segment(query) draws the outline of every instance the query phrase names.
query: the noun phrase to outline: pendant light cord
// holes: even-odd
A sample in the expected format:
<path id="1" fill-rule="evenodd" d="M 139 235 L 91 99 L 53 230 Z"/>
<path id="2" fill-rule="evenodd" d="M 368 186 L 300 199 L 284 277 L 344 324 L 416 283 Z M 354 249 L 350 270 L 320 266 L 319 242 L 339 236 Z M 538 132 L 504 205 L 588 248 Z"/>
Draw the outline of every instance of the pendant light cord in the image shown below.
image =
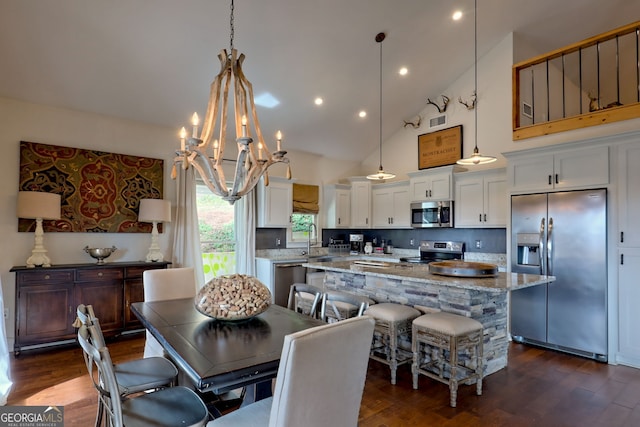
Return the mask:
<path id="1" fill-rule="evenodd" d="M 478 121 L 477 116 L 478 98 L 478 83 L 477 70 L 478 66 L 477 39 L 477 0 L 474 0 L 474 64 L 474 89 L 476 104 L 474 109 L 475 131 L 475 152 L 479 151 L 478 150 Z"/>
<path id="2" fill-rule="evenodd" d="M 383 120 L 382 113 L 382 96 L 383 98 L 382 89 L 382 64 L 383 66 L 382 57 L 382 42 L 385 37 L 384 33 L 380 33 L 377 37 L 376 40 L 380 39 L 380 53 L 379 76 L 380 74 L 379 91 L 380 94 L 379 99 L 379 142 L 380 150 L 379 157 L 380 157 L 379 161 L 380 169 L 383 170 L 382 161 L 382 118 Z"/>

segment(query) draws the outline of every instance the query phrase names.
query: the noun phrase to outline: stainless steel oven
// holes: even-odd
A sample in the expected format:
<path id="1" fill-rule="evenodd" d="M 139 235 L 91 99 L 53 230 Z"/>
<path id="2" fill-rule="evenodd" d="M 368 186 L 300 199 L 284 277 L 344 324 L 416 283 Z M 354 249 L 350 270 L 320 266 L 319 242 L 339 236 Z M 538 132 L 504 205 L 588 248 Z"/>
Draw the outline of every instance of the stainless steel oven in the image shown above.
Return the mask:
<path id="1" fill-rule="evenodd" d="M 461 260 L 463 259 L 465 246 L 464 242 L 446 241 L 435 241 L 428 240 L 420 242 L 420 257 L 414 257 L 400 258 L 400 262 L 421 263 L 427 264 L 436 261 Z"/>
<path id="2" fill-rule="evenodd" d="M 454 201 L 440 201 L 436 202 L 426 201 L 424 202 L 415 202 L 410 204 L 410 210 L 411 226 L 415 228 L 421 228 L 440 227 L 444 228 L 449 227 L 453 227 L 453 209 Z"/>

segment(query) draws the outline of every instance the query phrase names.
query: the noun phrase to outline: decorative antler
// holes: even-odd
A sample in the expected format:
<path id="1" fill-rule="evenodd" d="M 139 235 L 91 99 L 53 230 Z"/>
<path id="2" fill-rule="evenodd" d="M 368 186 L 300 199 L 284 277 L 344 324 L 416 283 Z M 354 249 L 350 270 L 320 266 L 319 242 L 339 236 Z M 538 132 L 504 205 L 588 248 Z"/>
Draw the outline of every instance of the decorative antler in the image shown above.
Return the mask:
<path id="1" fill-rule="evenodd" d="M 599 102 L 599 97 L 595 95 L 594 96 L 590 90 L 587 95 L 590 101 L 589 106 L 589 112 L 592 112 L 597 111 L 600 109 Z"/>
<path id="2" fill-rule="evenodd" d="M 409 121 L 403 120 L 405 129 L 409 124 L 413 129 L 416 129 L 420 127 L 421 123 L 421 116 L 417 116 L 417 121 Z"/>
<path id="3" fill-rule="evenodd" d="M 475 108 L 477 100 L 477 96 L 475 90 L 472 92 L 471 99 L 469 102 L 463 101 L 463 100 L 460 96 L 458 100 L 460 104 L 464 105 L 467 109 L 468 110 L 472 110 Z"/>
<path id="4" fill-rule="evenodd" d="M 427 104 L 429 104 L 433 105 L 437 108 L 439 113 L 441 113 L 445 112 L 449 103 L 450 99 L 445 95 L 441 95 L 442 98 L 444 103 L 442 107 L 441 107 L 436 103 L 432 101 L 428 98 L 427 100 Z"/>

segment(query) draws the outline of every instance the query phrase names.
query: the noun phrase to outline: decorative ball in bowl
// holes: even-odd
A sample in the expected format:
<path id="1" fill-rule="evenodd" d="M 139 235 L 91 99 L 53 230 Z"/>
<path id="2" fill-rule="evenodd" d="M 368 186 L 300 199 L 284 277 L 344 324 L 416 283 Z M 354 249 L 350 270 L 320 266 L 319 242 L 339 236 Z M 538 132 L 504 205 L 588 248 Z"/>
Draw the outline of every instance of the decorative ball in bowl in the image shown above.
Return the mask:
<path id="1" fill-rule="evenodd" d="M 86 252 L 93 258 L 98 259 L 97 264 L 104 264 L 104 259 L 110 256 L 113 252 L 118 249 L 114 246 L 110 248 L 89 248 L 87 245 L 84 249 L 85 253 Z"/>
<path id="2" fill-rule="evenodd" d="M 265 285 L 255 277 L 241 274 L 233 274 L 218 277 L 211 280 L 200 289 L 195 299 L 195 307 L 202 314 L 215 319 L 225 321 L 237 321 L 249 319 L 260 314 L 269 308 L 271 301 L 271 293 Z"/>

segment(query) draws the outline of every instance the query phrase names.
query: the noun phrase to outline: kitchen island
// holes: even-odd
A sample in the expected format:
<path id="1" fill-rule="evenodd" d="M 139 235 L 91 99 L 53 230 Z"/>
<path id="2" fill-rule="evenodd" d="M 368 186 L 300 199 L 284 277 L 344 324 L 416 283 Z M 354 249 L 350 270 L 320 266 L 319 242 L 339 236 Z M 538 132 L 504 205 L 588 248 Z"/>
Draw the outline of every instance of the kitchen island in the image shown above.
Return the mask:
<path id="1" fill-rule="evenodd" d="M 489 375 L 507 366 L 508 354 L 508 296 L 510 291 L 543 284 L 553 281 L 556 277 L 525 274 L 499 273 L 494 277 L 471 278 L 453 277 L 431 274 L 426 264 L 421 264 L 345 261 L 304 264 L 309 268 L 323 270 L 325 274 L 323 285 L 325 291 L 334 290 L 352 293 L 368 297 L 379 303 L 391 302 L 440 310 L 473 318 L 481 322 L 484 328 L 484 376 Z"/>

